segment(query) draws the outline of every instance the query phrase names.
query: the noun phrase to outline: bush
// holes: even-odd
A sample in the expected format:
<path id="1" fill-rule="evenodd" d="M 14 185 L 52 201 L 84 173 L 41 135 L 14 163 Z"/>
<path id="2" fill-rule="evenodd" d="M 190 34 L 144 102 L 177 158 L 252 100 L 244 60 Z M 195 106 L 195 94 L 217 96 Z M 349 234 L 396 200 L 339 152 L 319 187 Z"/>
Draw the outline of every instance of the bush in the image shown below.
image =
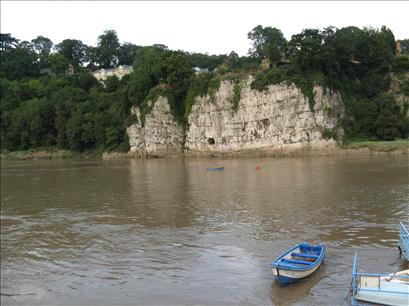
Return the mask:
<path id="1" fill-rule="evenodd" d="M 241 97 L 242 84 L 240 82 L 236 82 L 234 85 L 233 90 L 233 96 L 232 100 L 233 104 L 233 110 L 237 111 L 239 107 L 239 104 Z"/>
<path id="2" fill-rule="evenodd" d="M 392 70 L 395 72 L 405 72 L 409 71 L 409 55 L 401 55 L 395 57 L 392 63 Z"/>
<path id="3" fill-rule="evenodd" d="M 390 140 L 394 140 L 401 137 L 401 132 L 399 131 L 403 128 L 402 124 L 397 116 L 389 113 L 385 114 L 381 114 L 376 121 L 374 125 L 375 132 L 378 139 L 390 141 Z"/>

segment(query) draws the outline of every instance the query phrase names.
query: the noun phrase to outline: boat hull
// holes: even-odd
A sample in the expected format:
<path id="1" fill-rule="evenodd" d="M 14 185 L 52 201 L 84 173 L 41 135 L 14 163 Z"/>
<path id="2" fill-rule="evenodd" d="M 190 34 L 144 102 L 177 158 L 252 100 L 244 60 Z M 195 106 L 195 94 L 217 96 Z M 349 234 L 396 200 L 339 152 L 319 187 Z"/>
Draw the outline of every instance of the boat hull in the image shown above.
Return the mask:
<path id="1" fill-rule="evenodd" d="M 366 302 L 385 305 L 409 305 L 409 270 L 400 271 L 390 274 L 368 273 L 362 272 L 358 272 L 357 263 L 357 253 L 355 253 L 352 275 L 352 284 L 351 289 L 352 293 L 351 300 L 351 305 L 359 305 L 358 301 Z"/>
<path id="2" fill-rule="evenodd" d="M 304 242 L 288 250 L 274 261 L 272 263 L 272 272 L 277 278 L 280 285 L 284 285 L 296 282 L 314 273 L 321 266 L 325 253 L 325 248 L 322 244 L 314 246 Z"/>
<path id="3" fill-rule="evenodd" d="M 280 268 L 273 268 L 272 270 L 274 275 L 277 276 L 277 279 L 280 284 L 280 285 L 284 285 L 300 281 L 302 279 L 311 275 L 312 274 L 320 267 L 321 263 L 320 264 L 309 270 L 301 271 L 288 270 Z"/>
<path id="4" fill-rule="evenodd" d="M 409 287 L 407 283 L 391 282 L 381 280 L 377 286 L 363 285 L 362 284 L 365 281 L 363 276 L 361 280 L 361 286 L 357 290 L 355 298 L 356 300 L 378 304 L 387 305 L 398 305 L 407 306 L 409 302 Z M 379 292 L 378 288 L 383 289 Z M 408 294 L 404 294 L 405 291 Z"/>

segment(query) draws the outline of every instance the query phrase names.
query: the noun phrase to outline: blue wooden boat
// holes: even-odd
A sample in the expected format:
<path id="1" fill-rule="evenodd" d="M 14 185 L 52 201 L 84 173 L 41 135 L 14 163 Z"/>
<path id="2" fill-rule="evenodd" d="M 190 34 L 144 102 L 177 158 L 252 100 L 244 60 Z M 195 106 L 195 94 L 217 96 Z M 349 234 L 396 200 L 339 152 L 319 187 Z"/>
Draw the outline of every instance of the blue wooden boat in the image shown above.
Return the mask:
<path id="1" fill-rule="evenodd" d="M 219 171 L 224 170 L 224 167 L 211 167 L 206 169 L 209 171 Z"/>
<path id="2" fill-rule="evenodd" d="M 402 222 L 400 222 L 400 241 L 399 241 L 401 253 L 403 258 L 407 261 L 409 261 L 409 233 L 408 231 Z"/>
<path id="3" fill-rule="evenodd" d="M 405 306 L 409 305 L 409 270 L 402 271 L 388 274 L 368 273 L 358 271 L 357 264 L 357 254 L 355 253 L 352 276 L 352 284 L 351 288 L 352 292 L 351 303 L 353 305 L 360 305 L 359 301 L 366 303 L 372 303 L 386 305 L 400 305 Z"/>
<path id="4" fill-rule="evenodd" d="M 305 242 L 304 242 L 291 248 L 277 258 L 271 263 L 273 274 L 277 276 L 278 282 L 283 285 L 296 282 L 314 273 L 320 267 L 325 255 L 325 247 L 323 244 L 315 245 L 311 245 Z"/>

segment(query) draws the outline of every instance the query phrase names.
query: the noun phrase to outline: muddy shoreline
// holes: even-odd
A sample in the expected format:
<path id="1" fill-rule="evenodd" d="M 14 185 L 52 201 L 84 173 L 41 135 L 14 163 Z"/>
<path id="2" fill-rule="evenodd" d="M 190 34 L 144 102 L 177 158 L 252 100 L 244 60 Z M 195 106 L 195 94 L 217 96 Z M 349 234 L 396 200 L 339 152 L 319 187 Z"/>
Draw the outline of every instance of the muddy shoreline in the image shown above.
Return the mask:
<path id="1" fill-rule="evenodd" d="M 171 158 L 223 158 L 268 157 L 302 157 L 325 156 L 343 156 L 366 155 L 409 155 L 409 141 L 401 140 L 402 141 L 388 143 L 384 142 L 359 142 L 341 146 L 337 146 L 314 148 L 303 146 L 293 148 L 281 147 L 263 149 L 228 152 L 197 152 L 191 151 L 183 153 L 170 155 L 163 154 L 139 156 L 131 152 L 126 153 L 120 152 L 98 152 L 94 151 L 82 152 L 77 152 L 66 150 L 36 150 L 4 152 L 0 155 L 1 159 L 20 160 L 59 159 L 101 159 L 105 160 L 120 159 L 140 159 Z"/>

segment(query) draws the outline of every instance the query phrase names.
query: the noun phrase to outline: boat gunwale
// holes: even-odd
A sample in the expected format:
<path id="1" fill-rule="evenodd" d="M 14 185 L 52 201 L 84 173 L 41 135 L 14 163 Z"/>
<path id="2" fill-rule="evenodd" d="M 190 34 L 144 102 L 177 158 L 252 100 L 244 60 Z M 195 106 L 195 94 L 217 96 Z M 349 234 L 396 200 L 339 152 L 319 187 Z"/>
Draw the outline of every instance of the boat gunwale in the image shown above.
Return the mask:
<path id="1" fill-rule="evenodd" d="M 271 264 L 272 267 L 280 270 L 303 271 L 307 271 L 312 269 L 321 264 L 325 254 L 325 245 L 323 244 L 313 245 L 309 244 L 307 245 L 314 246 L 320 246 L 321 248 L 320 254 L 319 254 L 317 259 L 309 265 L 297 267 L 292 265 L 290 265 L 280 262 L 280 260 L 288 254 L 290 253 L 301 246 L 304 242 L 301 243 L 289 249 L 275 259 Z"/>

